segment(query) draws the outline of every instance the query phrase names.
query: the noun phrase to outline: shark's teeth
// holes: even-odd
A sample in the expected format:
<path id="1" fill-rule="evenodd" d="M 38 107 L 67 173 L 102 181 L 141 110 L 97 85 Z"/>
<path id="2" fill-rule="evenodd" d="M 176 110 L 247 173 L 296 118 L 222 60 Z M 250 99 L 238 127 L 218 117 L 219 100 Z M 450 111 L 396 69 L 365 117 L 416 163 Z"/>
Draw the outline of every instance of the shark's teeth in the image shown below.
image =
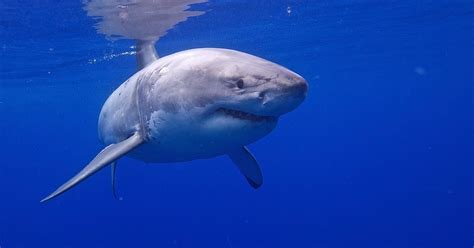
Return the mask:
<path id="1" fill-rule="evenodd" d="M 275 117 L 267 116 L 262 116 L 256 115 L 249 113 L 241 111 L 229 109 L 221 108 L 216 111 L 222 113 L 223 113 L 234 118 L 246 120 L 259 122 L 262 121 L 266 121 L 270 120 Z"/>

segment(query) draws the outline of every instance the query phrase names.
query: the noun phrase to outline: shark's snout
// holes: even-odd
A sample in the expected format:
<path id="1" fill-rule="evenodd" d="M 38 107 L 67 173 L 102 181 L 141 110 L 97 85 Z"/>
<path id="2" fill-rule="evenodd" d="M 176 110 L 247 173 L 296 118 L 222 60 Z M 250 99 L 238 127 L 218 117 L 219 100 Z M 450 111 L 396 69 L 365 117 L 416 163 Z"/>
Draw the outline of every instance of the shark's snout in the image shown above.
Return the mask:
<path id="1" fill-rule="evenodd" d="M 286 93 L 294 97 L 304 99 L 307 93 L 308 88 L 308 84 L 306 80 L 302 78 L 296 78 L 295 81 L 283 90 L 288 92 Z"/>
<path id="2" fill-rule="evenodd" d="M 264 111 L 271 115 L 275 116 L 279 116 L 289 112 L 293 110 L 301 104 L 304 100 L 306 96 L 308 88 L 308 83 L 304 78 L 295 76 L 290 78 L 290 80 L 286 80 L 283 82 L 276 82 L 273 87 L 269 88 L 264 91 L 260 92 L 259 96 L 262 101 Z"/>

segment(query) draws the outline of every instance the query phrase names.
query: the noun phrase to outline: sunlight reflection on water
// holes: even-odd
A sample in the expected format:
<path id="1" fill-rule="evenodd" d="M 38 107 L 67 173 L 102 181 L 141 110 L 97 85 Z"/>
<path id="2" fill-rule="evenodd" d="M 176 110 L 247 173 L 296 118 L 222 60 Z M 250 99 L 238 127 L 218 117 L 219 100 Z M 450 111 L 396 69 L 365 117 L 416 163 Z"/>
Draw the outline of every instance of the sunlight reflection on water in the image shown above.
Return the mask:
<path id="1" fill-rule="evenodd" d="M 190 11 L 191 5 L 208 2 L 207 0 L 136 0 L 132 1 L 124 0 L 91 0 L 84 2 L 84 8 L 87 12 L 87 15 L 99 19 L 99 21 L 96 25 L 97 32 L 105 35 L 110 39 L 121 39 L 125 38 L 151 41 L 155 41 L 164 35 L 178 23 L 186 21 L 188 18 L 205 14 L 205 11 Z"/>

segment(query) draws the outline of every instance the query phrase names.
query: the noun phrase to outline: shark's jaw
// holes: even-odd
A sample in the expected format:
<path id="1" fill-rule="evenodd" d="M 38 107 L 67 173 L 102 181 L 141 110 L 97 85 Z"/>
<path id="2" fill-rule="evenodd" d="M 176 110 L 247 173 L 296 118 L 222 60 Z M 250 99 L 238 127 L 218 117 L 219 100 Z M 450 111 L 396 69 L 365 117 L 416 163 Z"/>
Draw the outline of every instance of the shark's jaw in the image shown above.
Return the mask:
<path id="1" fill-rule="evenodd" d="M 219 114 L 227 116 L 231 118 L 237 119 L 245 121 L 256 122 L 265 122 L 267 121 L 272 122 L 277 120 L 279 118 L 274 116 L 270 116 L 258 115 L 243 111 L 239 110 L 232 109 L 226 108 L 218 108 L 216 111 L 217 114 Z"/>

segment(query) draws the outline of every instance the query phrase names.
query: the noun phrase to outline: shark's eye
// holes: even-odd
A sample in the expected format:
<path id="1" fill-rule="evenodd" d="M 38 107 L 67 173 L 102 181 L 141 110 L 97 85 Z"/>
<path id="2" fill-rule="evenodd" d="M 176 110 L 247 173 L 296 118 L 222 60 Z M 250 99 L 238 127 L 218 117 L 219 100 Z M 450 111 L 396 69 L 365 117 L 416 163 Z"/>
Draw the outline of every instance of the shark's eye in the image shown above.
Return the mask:
<path id="1" fill-rule="evenodd" d="M 244 87 L 244 83 L 243 79 L 238 79 L 236 83 L 236 86 L 240 89 L 242 89 Z"/>

